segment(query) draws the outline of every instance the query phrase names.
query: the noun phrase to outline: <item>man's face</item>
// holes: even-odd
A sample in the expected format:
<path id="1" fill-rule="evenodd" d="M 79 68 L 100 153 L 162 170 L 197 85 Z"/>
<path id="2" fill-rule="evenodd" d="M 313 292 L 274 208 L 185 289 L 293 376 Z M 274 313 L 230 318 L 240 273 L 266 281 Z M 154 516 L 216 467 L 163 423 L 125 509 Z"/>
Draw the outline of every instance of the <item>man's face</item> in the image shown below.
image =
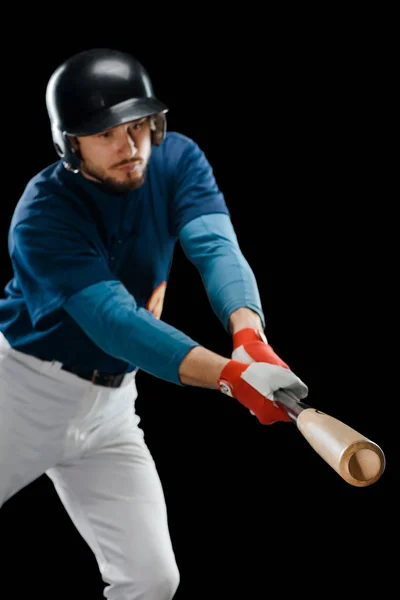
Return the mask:
<path id="1" fill-rule="evenodd" d="M 81 174 L 87 178 L 104 184 L 111 189 L 122 192 L 135 189 L 143 184 L 151 152 L 151 131 L 148 117 L 127 123 L 97 134 L 76 138 L 81 158 Z"/>

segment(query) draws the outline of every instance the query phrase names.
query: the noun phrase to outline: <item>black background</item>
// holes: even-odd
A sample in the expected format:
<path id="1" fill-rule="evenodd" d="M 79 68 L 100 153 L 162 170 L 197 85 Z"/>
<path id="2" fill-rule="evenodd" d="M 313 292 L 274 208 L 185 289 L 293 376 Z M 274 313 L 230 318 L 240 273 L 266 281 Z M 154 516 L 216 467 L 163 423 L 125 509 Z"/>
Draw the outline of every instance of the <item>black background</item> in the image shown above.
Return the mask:
<path id="1" fill-rule="evenodd" d="M 94 46 L 111 47 L 135 53 L 151 74 L 157 95 L 169 106 L 168 127 L 194 138 L 206 153 L 229 207 L 240 244 L 257 278 L 267 323 L 265 332 L 274 348 L 310 387 L 308 403 L 346 422 L 384 448 L 388 465 L 383 476 L 375 485 L 360 489 L 347 484 L 317 455 L 291 423 L 263 427 L 237 402 L 207 390 L 179 388 L 139 372 L 137 409 L 164 486 L 167 501 L 171 534 L 182 578 L 176 600 L 239 598 L 249 600 L 298 593 L 320 598 L 329 590 L 343 595 L 378 590 L 386 597 L 393 571 L 389 541 L 398 542 L 396 436 L 390 434 L 398 416 L 391 409 L 398 401 L 395 361 L 384 337 L 397 342 L 390 313 L 393 301 L 391 261 L 394 246 L 386 177 L 376 170 L 382 156 L 375 141 L 385 127 L 389 109 L 382 110 L 385 84 L 378 58 L 377 28 L 362 29 L 363 20 L 303 14 L 274 17 L 227 15 L 220 22 L 197 11 L 179 15 L 182 25 L 168 25 L 162 9 L 139 16 L 119 5 L 117 19 L 106 14 L 87 26 L 78 18 L 59 28 L 60 17 L 50 14 L 47 28 L 27 27 L 30 18 L 24 13 L 26 33 L 17 28 L 3 55 L 3 105 L 9 116 L 2 125 L 3 184 L 1 229 L 2 279 L 4 286 L 11 276 L 6 237 L 13 209 L 29 178 L 55 159 L 44 101 L 44 89 L 52 70 L 71 54 Z M 0 511 L 1 578 L 10 584 L 12 599 L 67 597 L 76 600 L 101 600 L 103 585 L 92 555 L 71 524 L 50 483 L 44 476 L 7 501 Z M 217 352 L 230 356 L 231 340 L 213 314 L 198 275 L 177 247 L 162 318 Z"/>

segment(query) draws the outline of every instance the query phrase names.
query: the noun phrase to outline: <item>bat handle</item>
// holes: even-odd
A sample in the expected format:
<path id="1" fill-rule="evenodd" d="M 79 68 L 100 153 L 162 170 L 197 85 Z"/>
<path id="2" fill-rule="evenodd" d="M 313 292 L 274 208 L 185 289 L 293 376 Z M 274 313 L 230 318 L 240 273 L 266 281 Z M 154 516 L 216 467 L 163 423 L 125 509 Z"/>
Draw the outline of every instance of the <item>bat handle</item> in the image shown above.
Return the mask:
<path id="1" fill-rule="evenodd" d="M 293 422 L 296 422 L 299 415 L 302 411 L 310 407 L 306 404 L 298 400 L 294 393 L 289 390 L 285 389 L 281 389 L 274 392 L 275 402 L 278 406 L 284 409 Z"/>

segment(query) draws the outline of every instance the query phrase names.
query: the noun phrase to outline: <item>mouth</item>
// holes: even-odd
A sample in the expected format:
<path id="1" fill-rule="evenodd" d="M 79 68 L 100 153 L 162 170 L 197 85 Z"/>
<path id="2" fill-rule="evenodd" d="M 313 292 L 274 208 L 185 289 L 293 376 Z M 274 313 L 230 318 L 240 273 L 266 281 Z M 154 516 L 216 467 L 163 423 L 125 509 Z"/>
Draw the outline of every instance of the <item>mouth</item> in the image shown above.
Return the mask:
<path id="1" fill-rule="evenodd" d="M 121 170 L 128 173 L 133 171 L 140 170 L 142 167 L 141 161 L 134 161 L 136 162 L 127 163 L 116 167 L 117 170 Z"/>

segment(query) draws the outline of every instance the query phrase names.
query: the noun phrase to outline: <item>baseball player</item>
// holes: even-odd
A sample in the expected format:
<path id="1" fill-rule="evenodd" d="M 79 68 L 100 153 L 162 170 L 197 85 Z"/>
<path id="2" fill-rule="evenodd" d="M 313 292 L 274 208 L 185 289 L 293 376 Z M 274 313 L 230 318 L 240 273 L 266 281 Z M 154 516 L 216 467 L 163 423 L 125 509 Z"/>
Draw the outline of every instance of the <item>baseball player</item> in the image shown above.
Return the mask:
<path id="1" fill-rule="evenodd" d="M 274 392 L 287 387 L 301 400 L 307 396 L 308 388 L 271 347 L 264 332 L 265 322 L 255 277 L 240 249 L 225 201 L 205 154 L 192 139 L 166 129 L 167 106 L 156 97 L 147 71 L 133 56 L 116 50 L 95 48 L 70 57 L 51 74 L 46 91 L 46 102 L 57 159 L 30 180 L 16 206 L 9 228 L 8 247 L 13 273 L 0 304 L 0 506 L 41 474 L 47 474 L 74 525 L 93 551 L 105 584 L 104 597 L 113 600 L 172 600 L 179 585 L 179 573 L 168 529 L 166 505 L 155 463 L 145 442 L 135 404 L 137 396 L 136 375 L 139 369 L 177 386 L 196 386 L 230 395 L 266 425 L 290 419 L 274 402 Z M 200 273 L 212 308 L 232 340 L 232 355 L 227 357 L 219 355 L 160 319 L 174 248 L 177 242 Z"/>

